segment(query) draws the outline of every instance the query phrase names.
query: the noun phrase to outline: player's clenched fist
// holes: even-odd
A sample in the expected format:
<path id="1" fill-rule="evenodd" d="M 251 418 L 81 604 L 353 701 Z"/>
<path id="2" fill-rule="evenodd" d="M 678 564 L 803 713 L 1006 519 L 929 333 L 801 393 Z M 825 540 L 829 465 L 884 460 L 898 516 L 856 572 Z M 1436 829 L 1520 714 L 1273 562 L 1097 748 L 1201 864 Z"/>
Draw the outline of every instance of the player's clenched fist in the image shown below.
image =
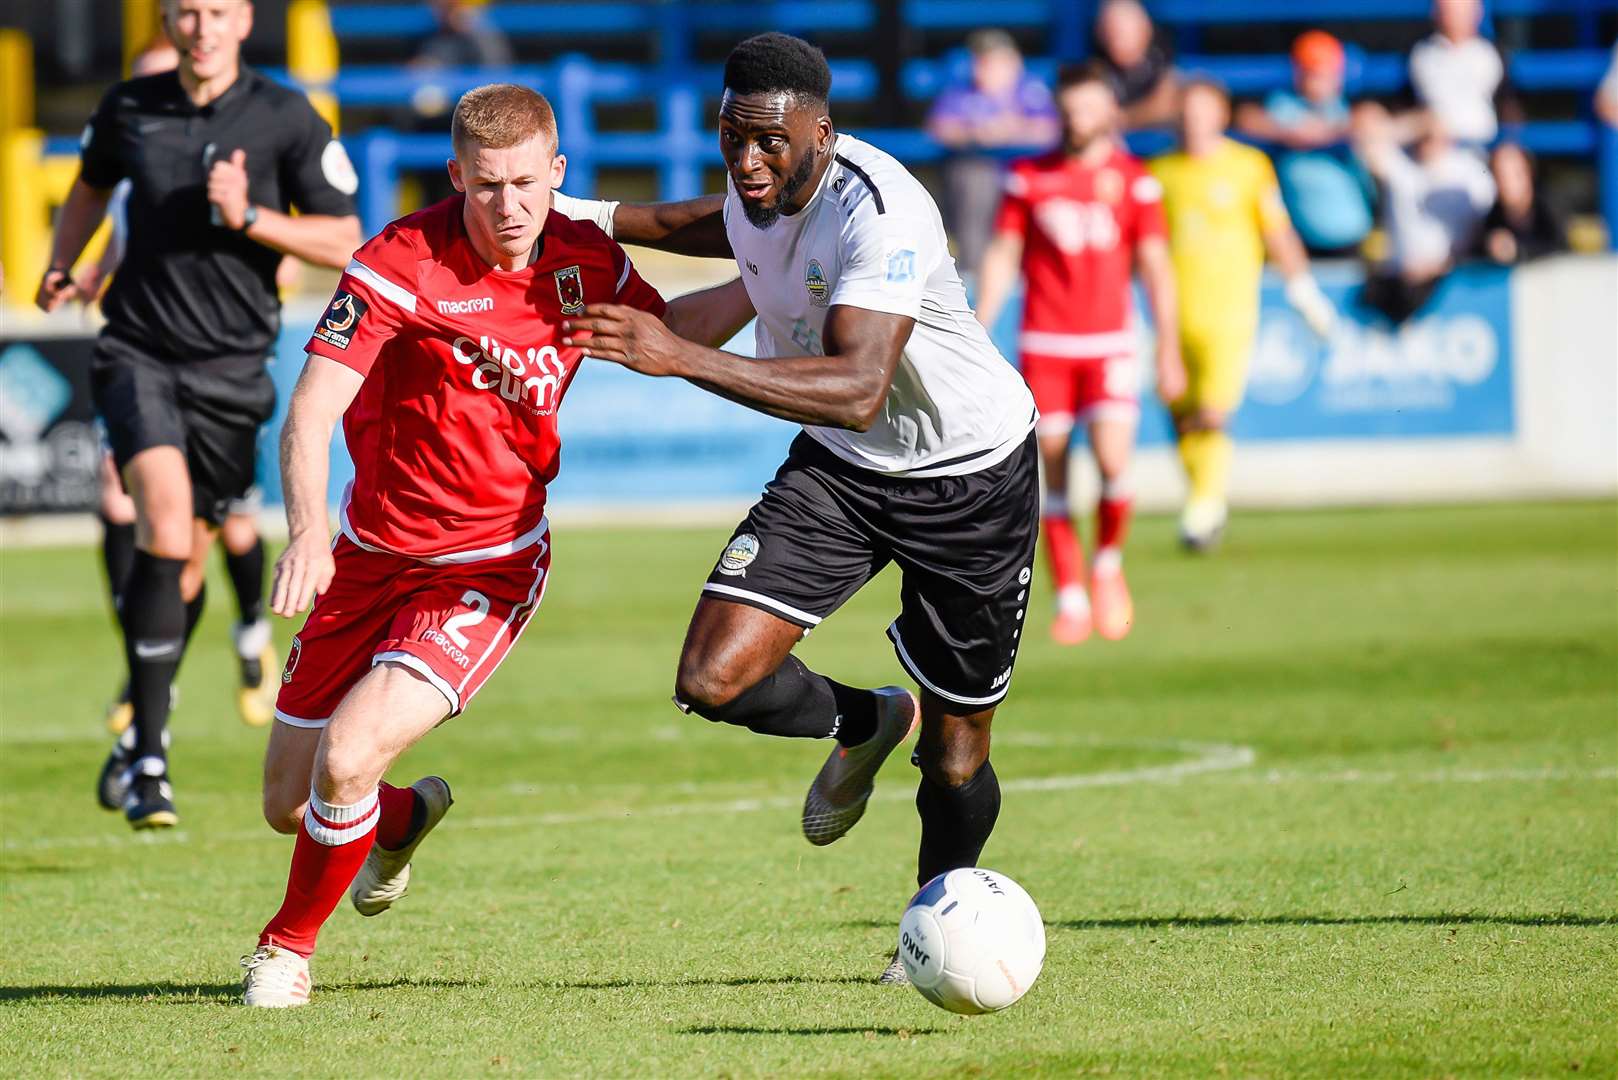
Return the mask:
<path id="1" fill-rule="evenodd" d="M 210 168 L 207 178 L 207 200 L 217 209 L 224 225 L 238 231 L 244 227 L 249 203 L 248 193 L 249 187 L 248 177 L 245 166 L 246 150 L 236 149 L 227 160 L 215 161 Z"/>
<path id="2" fill-rule="evenodd" d="M 647 312 L 618 304 L 591 304 L 585 308 L 582 317 L 564 320 L 564 345 L 583 348 L 589 357 L 616 362 L 648 376 L 680 375 L 679 358 L 688 343 L 668 329 L 661 320 Z"/>
<path id="3" fill-rule="evenodd" d="M 335 565 L 329 541 L 324 535 L 305 533 L 291 539 L 287 548 L 276 561 L 272 591 L 271 608 L 275 614 L 285 617 L 293 617 L 308 608 L 316 595 L 325 593 L 334 577 Z"/>

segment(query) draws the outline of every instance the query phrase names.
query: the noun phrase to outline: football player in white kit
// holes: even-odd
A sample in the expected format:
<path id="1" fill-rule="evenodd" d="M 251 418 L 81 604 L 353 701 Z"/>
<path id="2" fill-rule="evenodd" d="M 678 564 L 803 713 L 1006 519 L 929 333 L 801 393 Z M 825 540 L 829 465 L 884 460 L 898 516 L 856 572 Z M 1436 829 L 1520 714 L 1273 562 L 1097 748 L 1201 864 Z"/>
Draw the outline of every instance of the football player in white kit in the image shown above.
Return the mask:
<path id="1" fill-rule="evenodd" d="M 639 207 L 559 198 L 556 209 L 609 226 L 619 240 L 694 254 L 734 254 L 740 279 L 710 291 L 716 320 L 757 314 L 757 360 L 715 350 L 674 336 L 656 317 L 618 305 L 592 303 L 563 330 L 592 355 L 650 375 L 682 377 L 734 401 L 805 426 L 778 473 L 727 544 L 702 590 L 679 661 L 674 700 L 683 710 L 765 734 L 838 740 L 806 796 L 801 827 L 812 844 L 825 845 L 843 836 L 863 814 L 877 770 L 919 721 L 917 807 L 922 822 L 917 882 L 975 863 L 999 813 L 1000 789 L 989 759 L 990 722 L 1009 687 L 1027 601 L 1039 521 L 1034 402 L 1021 378 L 998 352 L 969 308 L 934 200 L 897 160 L 835 129 L 826 109 L 831 73 L 820 50 L 796 37 L 771 32 L 740 43 L 727 59 L 718 137 L 730 178 L 726 196 Z M 793 646 L 892 560 L 903 572 L 900 612 L 887 631 L 899 659 L 920 690 L 851 688 L 816 673 L 792 655 Z M 894 961 L 882 981 L 903 981 L 903 968 Z"/>

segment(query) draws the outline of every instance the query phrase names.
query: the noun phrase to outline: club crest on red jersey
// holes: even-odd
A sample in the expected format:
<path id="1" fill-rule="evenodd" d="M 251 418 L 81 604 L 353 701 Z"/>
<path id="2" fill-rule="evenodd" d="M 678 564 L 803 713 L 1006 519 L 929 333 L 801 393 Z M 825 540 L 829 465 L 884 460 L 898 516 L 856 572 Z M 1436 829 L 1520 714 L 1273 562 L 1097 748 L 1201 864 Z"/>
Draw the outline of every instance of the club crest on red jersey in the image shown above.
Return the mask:
<path id="1" fill-rule="evenodd" d="M 585 305 L 581 271 L 579 265 L 575 265 L 555 271 L 554 276 L 562 314 L 573 315 L 580 313 Z"/>

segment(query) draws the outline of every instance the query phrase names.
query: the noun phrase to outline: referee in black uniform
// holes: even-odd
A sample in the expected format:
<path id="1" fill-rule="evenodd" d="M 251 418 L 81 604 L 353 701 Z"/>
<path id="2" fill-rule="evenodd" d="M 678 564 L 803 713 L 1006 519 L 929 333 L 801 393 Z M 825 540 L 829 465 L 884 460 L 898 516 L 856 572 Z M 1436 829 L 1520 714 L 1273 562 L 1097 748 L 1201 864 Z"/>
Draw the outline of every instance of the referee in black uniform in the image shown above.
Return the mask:
<path id="1" fill-rule="evenodd" d="M 171 684 L 200 609 L 205 556 L 229 501 L 244 494 L 253 482 L 257 430 L 273 413 L 275 391 L 265 366 L 280 328 L 275 272 L 283 253 L 337 269 L 345 266 L 361 238 L 353 201 L 357 177 L 342 147 L 304 97 L 241 65 L 240 50 L 253 25 L 251 0 L 162 0 L 163 29 L 180 53 L 178 70 L 116 84 L 105 96 L 83 133 L 81 172 L 64 204 L 37 304 L 47 312 L 90 292 L 74 282 L 70 271 L 104 216 L 114 186 L 130 179 L 126 256 L 102 304 L 108 321 L 98 343 L 92 369 L 93 392 L 120 474 L 135 503 L 137 551 L 120 611 L 134 714 L 134 747 L 115 746 L 109 766 L 126 769 L 124 813 L 135 828 L 167 827 L 178 823 L 166 770 L 165 735 Z"/>

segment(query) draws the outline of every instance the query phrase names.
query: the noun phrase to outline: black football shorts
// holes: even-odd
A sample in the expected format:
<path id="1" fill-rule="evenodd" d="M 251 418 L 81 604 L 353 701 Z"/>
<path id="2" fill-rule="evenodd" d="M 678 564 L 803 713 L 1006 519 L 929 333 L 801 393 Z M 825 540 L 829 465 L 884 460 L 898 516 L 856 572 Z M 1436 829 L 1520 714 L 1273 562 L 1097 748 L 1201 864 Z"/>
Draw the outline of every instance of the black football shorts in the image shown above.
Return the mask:
<path id="1" fill-rule="evenodd" d="M 817 626 L 891 561 L 902 571 L 900 612 L 887 631 L 900 662 L 919 685 L 970 713 L 997 704 L 1008 692 L 1027 604 L 1038 531 L 1038 451 L 1033 436 L 999 464 L 968 475 L 915 479 L 888 476 L 845 463 L 805 433 L 796 439 L 784 464 L 734 533 L 703 588 L 706 596 L 754 606 L 807 629 Z"/>
<path id="2" fill-rule="evenodd" d="M 263 357 L 226 358 L 214 360 L 180 361 L 150 352 L 105 332 L 98 341 L 91 366 L 93 400 L 119 471 L 138 453 L 156 446 L 173 446 L 184 451 L 191 479 L 196 517 L 216 526 L 223 522 L 231 503 L 246 496 L 254 484 L 258 431 L 274 412 L 276 392 Z"/>

